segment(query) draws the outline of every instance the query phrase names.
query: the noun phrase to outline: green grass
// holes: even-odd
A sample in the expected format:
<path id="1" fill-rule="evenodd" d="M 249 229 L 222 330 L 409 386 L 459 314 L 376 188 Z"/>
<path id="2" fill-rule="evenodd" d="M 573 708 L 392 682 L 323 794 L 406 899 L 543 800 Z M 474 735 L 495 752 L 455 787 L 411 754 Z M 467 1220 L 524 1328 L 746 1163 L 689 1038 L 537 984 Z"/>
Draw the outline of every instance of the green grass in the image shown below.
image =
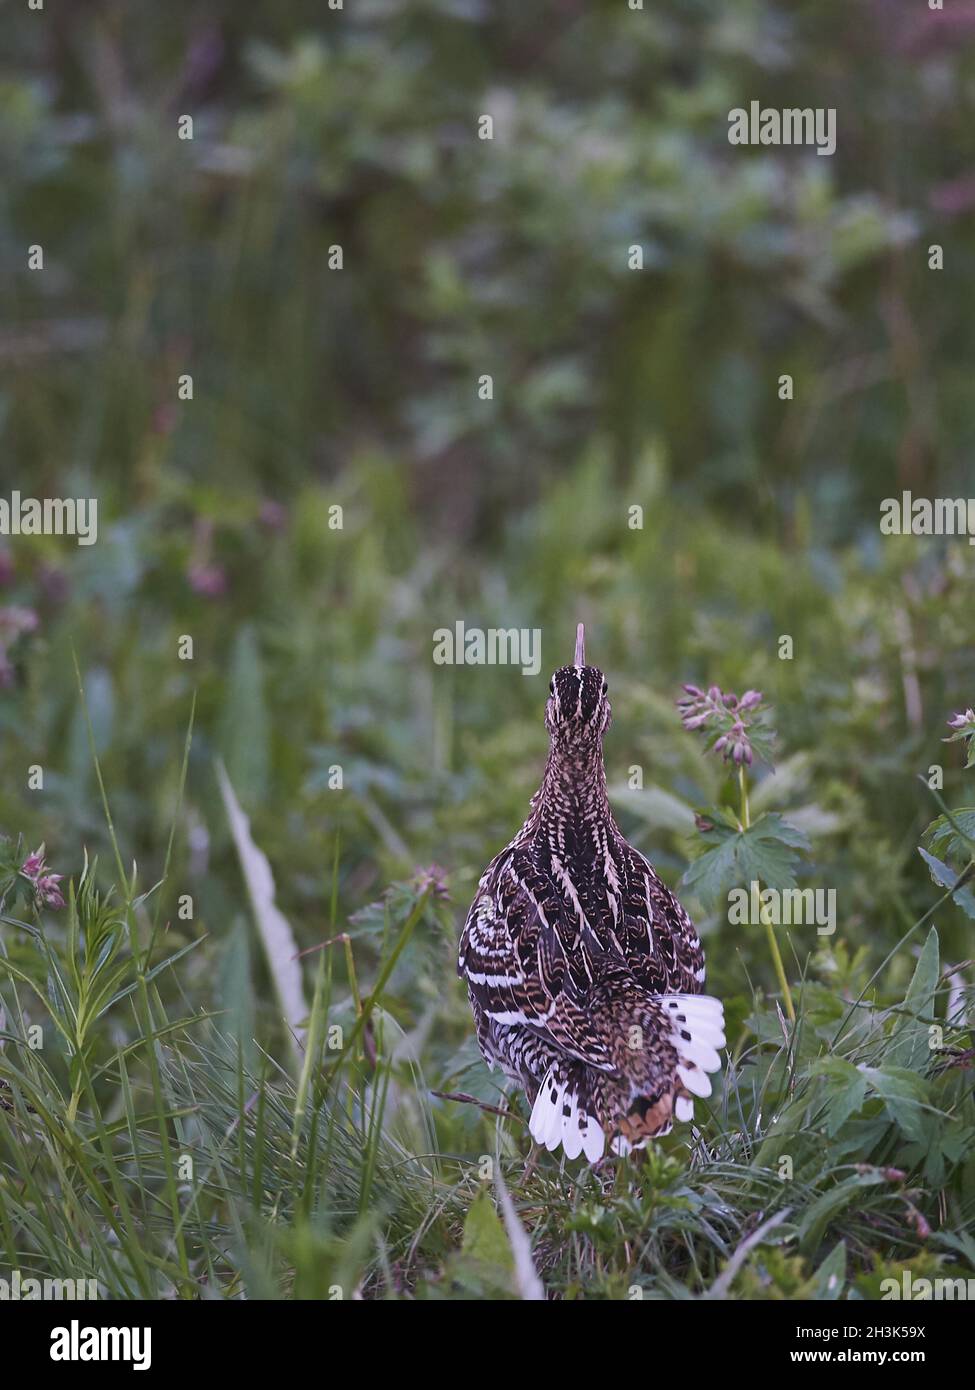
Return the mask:
<path id="1" fill-rule="evenodd" d="M 925 938 L 906 996 L 884 1006 L 877 978 L 839 949 L 820 979 L 814 969 L 798 981 L 795 1030 L 759 991 L 728 1001 L 732 1024 L 722 1090 L 698 1108 L 697 1126 L 656 1144 L 637 1161 L 606 1161 L 595 1171 L 532 1152 L 521 1102 L 504 1119 L 478 1104 L 437 1098 L 421 1063 L 423 1023 L 404 1004 L 415 992 L 420 934 L 448 991 L 450 910 L 435 887 L 400 885 L 368 919 L 374 979 L 358 983 L 362 937 L 335 937 L 339 857 L 335 848 L 329 945 L 315 953 L 314 988 L 298 1062 L 282 1061 L 229 1020 L 181 997 L 195 942 L 171 952 L 155 927 L 166 880 L 144 893 L 118 854 L 119 883 L 110 895 L 98 892 L 94 862 L 71 888 L 63 926 L 3 915 L 9 946 L 2 961 L 11 1003 L 0 1064 L 10 1106 L 0 1133 L 0 1246 L 5 1264 L 26 1274 L 95 1279 L 108 1297 L 516 1297 L 520 1287 L 511 1246 L 492 1203 L 499 1180 L 530 1237 L 533 1265 L 551 1297 L 877 1297 L 881 1278 L 901 1268 L 959 1271 L 974 1261 L 975 1111 L 965 1073 L 950 1050 L 967 1041 L 966 1029 L 947 1022 L 938 936 L 926 923 L 952 894 L 947 889 L 890 953 Z M 491 1083 L 467 1041 L 441 1082 L 491 1097 Z M 341 947 L 347 987 L 337 987 L 334 963 Z M 928 1047 L 929 1028 L 941 1022 L 942 1049 Z"/>

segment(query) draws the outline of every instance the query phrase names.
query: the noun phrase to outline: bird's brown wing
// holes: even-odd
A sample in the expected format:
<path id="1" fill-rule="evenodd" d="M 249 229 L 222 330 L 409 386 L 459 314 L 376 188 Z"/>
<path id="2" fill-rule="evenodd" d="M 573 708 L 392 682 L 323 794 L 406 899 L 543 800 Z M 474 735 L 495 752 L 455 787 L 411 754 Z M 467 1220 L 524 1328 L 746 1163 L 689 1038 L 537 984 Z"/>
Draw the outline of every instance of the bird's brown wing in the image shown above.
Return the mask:
<path id="1" fill-rule="evenodd" d="M 617 932 L 624 950 L 627 963 L 637 983 L 650 992 L 676 991 L 694 994 L 702 991 L 704 977 L 704 955 L 699 936 L 690 917 L 675 895 L 662 881 L 647 859 L 624 841 L 622 859 L 623 899 L 624 906 L 622 930 Z"/>
<path id="2" fill-rule="evenodd" d="M 610 1071 L 613 1066 L 608 1049 L 586 1004 L 586 981 L 580 982 L 568 967 L 564 942 L 566 933 L 576 929 L 566 918 L 565 904 L 555 884 L 519 860 L 516 854 L 506 850 L 485 872 L 468 916 L 459 949 L 458 970 L 467 983 L 473 1003 L 498 1025 L 525 1025 L 556 1047 L 594 1068 Z"/>

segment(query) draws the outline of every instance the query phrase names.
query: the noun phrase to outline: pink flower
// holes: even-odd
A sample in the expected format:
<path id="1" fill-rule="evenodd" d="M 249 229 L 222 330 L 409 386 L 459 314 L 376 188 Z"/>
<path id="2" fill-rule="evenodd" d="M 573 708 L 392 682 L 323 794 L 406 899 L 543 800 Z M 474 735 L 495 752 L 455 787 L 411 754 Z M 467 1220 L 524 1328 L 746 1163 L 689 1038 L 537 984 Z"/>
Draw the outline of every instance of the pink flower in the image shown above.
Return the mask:
<path id="1" fill-rule="evenodd" d="M 48 872 L 45 860 L 45 847 L 43 842 L 40 847 L 26 858 L 21 866 L 20 874 L 31 883 L 38 904 L 61 909 L 65 904 L 65 899 L 57 885 L 62 881 L 63 875 Z"/>
<path id="2" fill-rule="evenodd" d="M 25 859 L 20 871 L 25 877 L 34 880 L 42 873 L 45 867 L 44 858 L 45 847 L 43 843 L 40 847 Z"/>
<path id="3" fill-rule="evenodd" d="M 693 731 L 704 727 L 716 713 L 716 703 L 711 692 L 716 690 L 716 686 L 706 695 L 694 685 L 684 685 L 686 696 L 676 703 L 685 729 Z M 720 691 L 716 692 L 720 697 Z"/>
<path id="4" fill-rule="evenodd" d="M 683 725 L 688 731 L 707 730 L 718 735 L 711 747 L 711 751 L 720 752 L 725 761 L 732 761 L 736 766 L 751 765 L 753 758 L 753 750 L 747 729 L 754 711 L 757 716 L 763 697 L 760 691 L 749 689 L 739 698 L 734 692 L 723 692 L 716 684 L 709 687 L 706 694 L 694 685 L 684 684 L 685 696 L 677 702 Z"/>
<path id="5" fill-rule="evenodd" d="M 725 741 L 727 747 L 726 758 L 730 756 L 737 765 L 745 764 L 751 765 L 753 756 L 751 745 L 744 725 L 739 718 L 734 724 Z"/>
<path id="6" fill-rule="evenodd" d="M 48 874 L 37 879 L 36 886 L 38 895 L 42 903 L 56 909 L 65 906 L 65 900 L 57 885 L 62 880 L 63 876 L 58 874 Z"/>
<path id="7" fill-rule="evenodd" d="M 685 728 L 692 731 L 702 727 L 707 721 L 710 716 L 706 713 L 699 713 L 701 714 L 689 715 L 682 720 Z"/>

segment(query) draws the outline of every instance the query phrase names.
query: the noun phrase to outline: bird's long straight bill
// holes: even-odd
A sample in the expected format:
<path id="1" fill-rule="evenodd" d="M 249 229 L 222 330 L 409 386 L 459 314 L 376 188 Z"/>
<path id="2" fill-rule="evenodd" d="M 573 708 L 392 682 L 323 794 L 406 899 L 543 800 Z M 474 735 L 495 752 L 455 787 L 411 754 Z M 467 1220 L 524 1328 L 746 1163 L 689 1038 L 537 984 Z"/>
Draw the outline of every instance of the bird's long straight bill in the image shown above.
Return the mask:
<path id="1" fill-rule="evenodd" d="M 585 647 L 584 624 L 579 622 L 577 630 L 574 665 L 581 667 L 585 665 Z"/>

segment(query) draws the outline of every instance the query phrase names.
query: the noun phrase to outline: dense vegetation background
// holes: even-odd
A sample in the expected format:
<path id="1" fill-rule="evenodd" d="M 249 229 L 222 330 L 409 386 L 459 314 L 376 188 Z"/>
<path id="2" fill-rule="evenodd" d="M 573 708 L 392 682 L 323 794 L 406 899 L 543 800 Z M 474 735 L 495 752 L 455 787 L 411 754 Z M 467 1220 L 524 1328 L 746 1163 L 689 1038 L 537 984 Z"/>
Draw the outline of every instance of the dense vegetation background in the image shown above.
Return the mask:
<path id="1" fill-rule="evenodd" d="M 98 497 L 99 543 L 12 536 L 0 549 L 0 828 L 8 834 L 1 1075 L 15 1099 L 0 1140 L 0 1263 L 51 1274 L 87 1269 L 112 1294 L 366 1293 L 436 1297 L 520 1288 L 482 1156 L 496 1154 L 549 1293 L 609 1297 L 718 1291 L 747 1296 L 876 1295 L 881 1271 L 975 1266 L 973 1112 L 964 1025 L 973 953 L 968 908 L 935 885 L 916 847 L 941 807 L 920 777 L 942 764 L 947 807 L 972 799 L 945 721 L 975 696 L 970 620 L 975 553 L 964 540 L 881 537 L 878 508 L 889 495 L 968 496 L 975 431 L 969 287 L 975 258 L 975 9 L 902 0 L 668 3 L 411 0 L 167 3 L 49 0 L 40 13 L 6 0 L 2 22 L 0 495 Z M 737 793 L 673 708 L 683 681 L 762 690 L 775 711 L 775 772 L 755 768 L 754 809 L 781 813 L 808 841 L 793 865 L 800 883 L 837 891 L 836 936 L 799 928 L 781 943 L 802 1026 L 776 1017 L 777 986 L 762 930 L 729 926 L 725 900 L 685 894 L 707 939 L 710 988 L 727 1000 L 733 1061 L 704 1130 L 663 1141 L 645 1168 L 592 1176 L 544 1159 L 525 1177 L 526 1127 L 430 1092 L 461 1091 L 504 1106 L 477 1056 L 453 947 L 479 871 L 519 824 L 546 754 L 541 718 L 550 669 L 568 659 L 577 619 L 612 686 L 607 768 L 622 826 L 674 885 L 703 849 L 693 812 Z M 214 768 L 219 757 L 265 855 L 298 950 L 350 936 L 302 959 L 316 1052 L 291 1048 Z M 837 108 L 837 154 L 728 145 L 728 110 L 750 103 Z M 432 664 L 432 634 L 456 622 L 542 629 L 542 672 Z M 77 904 L 34 916 L 19 862 L 41 843 L 65 883 L 97 855 Z M 944 1024 L 946 1055 L 919 1051 L 899 1029 Z M 62 1008 L 39 1053 L 23 1046 L 27 1027 Z M 778 1223 L 729 1271 L 734 1250 L 773 1215 Z M 957 871 L 972 857 L 964 836 L 939 855 Z M 94 747 L 114 819 L 119 863 L 102 807 Z M 493 114 L 494 140 L 476 138 L 481 114 Z M 78 1036 L 80 991 L 96 994 Z"/>

